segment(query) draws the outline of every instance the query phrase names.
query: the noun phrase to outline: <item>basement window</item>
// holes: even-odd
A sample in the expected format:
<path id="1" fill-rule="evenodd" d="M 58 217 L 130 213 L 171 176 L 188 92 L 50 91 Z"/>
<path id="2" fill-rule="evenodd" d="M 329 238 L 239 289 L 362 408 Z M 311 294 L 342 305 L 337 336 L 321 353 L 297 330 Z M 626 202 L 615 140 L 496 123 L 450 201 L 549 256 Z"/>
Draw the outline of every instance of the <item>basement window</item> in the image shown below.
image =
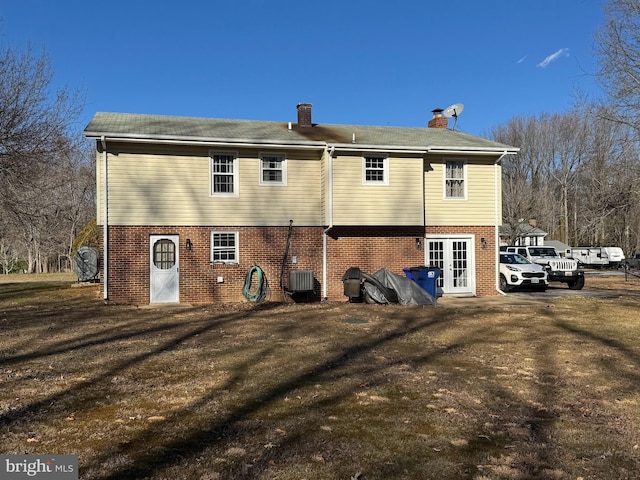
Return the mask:
<path id="1" fill-rule="evenodd" d="M 225 232 L 213 231 L 211 234 L 211 263 L 221 263 L 234 264 L 238 263 L 239 254 L 238 253 L 238 232 Z"/>

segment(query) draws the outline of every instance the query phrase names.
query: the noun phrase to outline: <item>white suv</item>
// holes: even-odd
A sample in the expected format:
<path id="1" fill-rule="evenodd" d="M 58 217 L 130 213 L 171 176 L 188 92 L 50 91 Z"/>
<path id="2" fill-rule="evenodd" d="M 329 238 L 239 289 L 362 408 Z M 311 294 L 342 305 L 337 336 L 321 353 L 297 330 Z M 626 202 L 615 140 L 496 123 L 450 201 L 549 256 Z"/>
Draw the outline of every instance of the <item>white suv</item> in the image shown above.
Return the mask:
<path id="1" fill-rule="evenodd" d="M 548 275 L 546 270 L 540 265 L 533 263 L 521 255 L 514 253 L 500 253 L 500 289 L 504 292 L 508 292 L 517 287 L 530 287 L 545 291 L 548 286 Z"/>

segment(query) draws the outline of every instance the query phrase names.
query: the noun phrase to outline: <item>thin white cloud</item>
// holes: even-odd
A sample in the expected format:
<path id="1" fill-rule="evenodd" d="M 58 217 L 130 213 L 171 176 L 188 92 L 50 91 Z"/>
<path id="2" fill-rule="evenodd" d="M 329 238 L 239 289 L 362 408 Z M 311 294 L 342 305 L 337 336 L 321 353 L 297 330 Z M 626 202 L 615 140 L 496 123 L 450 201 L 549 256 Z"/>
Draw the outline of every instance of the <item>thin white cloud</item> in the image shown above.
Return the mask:
<path id="1" fill-rule="evenodd" d="M 541 63 L 537 64 L 537 67 L 544 68 L 548 66 L 551 63 L 557 60 L 562 57 L 568 57 L 569 55 L 569 49 L 567 48 L 561 48 L 561 49 L 550 55 L 545 58 Z"/>
<path id="2" fill-rule="evenodd" d="M 524 62 L 524 61 L 527 57 L 526 55 L 524 56 L 517 61 L 517 64 L 520 64 Z"/>

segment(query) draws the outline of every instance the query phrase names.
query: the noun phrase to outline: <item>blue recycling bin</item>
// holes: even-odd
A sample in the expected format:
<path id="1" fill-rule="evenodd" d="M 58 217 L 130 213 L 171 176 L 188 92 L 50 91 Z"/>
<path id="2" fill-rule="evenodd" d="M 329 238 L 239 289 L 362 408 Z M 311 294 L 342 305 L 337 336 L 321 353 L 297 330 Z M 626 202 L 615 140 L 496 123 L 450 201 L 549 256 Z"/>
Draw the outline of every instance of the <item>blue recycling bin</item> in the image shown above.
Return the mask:
<path id="1" fill-rule="evenodd" d="M 417 266 L 415 267 L 409 267 L 403 268 L 406 278 L 413 280 L 424 290 L 434 298 L 437 298 L 436 294 L 437 280 L 440 274 L 440 269 L 436 267 Z"/>

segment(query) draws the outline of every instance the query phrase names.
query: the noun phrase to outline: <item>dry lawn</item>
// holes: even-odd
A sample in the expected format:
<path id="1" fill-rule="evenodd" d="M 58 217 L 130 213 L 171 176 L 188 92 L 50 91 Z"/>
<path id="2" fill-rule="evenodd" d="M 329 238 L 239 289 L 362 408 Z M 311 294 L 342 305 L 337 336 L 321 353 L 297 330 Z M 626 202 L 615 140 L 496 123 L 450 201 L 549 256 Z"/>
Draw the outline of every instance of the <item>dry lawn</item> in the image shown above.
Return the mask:
<path id="1" fill-rule="evenodd" d="M 607 290 L 621 294 L 619 298 L 570 297 L 523 304 L 519 301 L 445 300 L 435 307 L 381 306 L 343 303 L 144 308 L 103 304 L 95 287 L 69 288 L 70 281 L 0 284 L 0 449 L 1 453 L 79 454 L 81 479 L 286 479 L 471 479 L 475 480 L 572 479 L 634 479 L 640 477 L 640 279 L 588 278 L 586 290 Z"/>

